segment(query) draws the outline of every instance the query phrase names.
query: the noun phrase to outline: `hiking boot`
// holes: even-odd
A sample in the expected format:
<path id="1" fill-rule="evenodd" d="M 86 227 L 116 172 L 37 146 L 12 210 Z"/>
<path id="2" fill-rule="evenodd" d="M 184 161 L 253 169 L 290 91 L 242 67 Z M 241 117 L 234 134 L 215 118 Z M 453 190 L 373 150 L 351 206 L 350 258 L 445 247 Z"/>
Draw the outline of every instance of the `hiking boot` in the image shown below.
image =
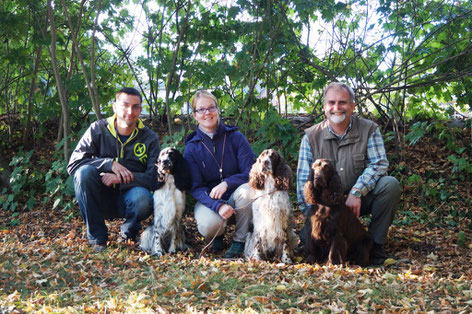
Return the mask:
<path id="1" fill-rule="evenodd" d="M 223 239 L 224 239 L 224 236 L 217 236 L 219 237 L 215 237 L 212 243 L 211 250 L 211 252 L 215 254 L 219 253 L 225 249 L 226 247 L 226 246 Z"/>
<path id="2" fill-rule="evenodd" d="M 106 250 L 107 246 L 107 244 L 105 243 L 98 243 L 94 244 L 90 244 L 93 249 L 97 252 L 101 252 L 105 250 Z"/>
<path id="3" fill-rule="evenodd" d="M 226 253 L 225 258 L 236 258 L 241 257 L 244 251 L 245 244 L 246 243 L 242 242 L 233 241 L 230 247 Z"/>
<path id="4" fill-rule="evenodd" d="M 372 265 L 383 265 L 384 262 L 388 257 L 385 251 L 384 246 L 383 244 L 374 243 L 374 244 L 371 251 L 371 261 Z"/>

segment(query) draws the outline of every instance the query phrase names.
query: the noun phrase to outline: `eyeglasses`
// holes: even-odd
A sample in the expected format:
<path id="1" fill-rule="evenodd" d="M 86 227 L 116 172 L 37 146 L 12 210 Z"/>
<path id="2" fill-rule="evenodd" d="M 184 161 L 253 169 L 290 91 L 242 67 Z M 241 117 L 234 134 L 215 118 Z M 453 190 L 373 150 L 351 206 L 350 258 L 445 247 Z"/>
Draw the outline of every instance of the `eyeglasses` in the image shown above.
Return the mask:
<path id="1" fill-rule="evenodd" d="M 197 109 L 196 108 L 195 113 L 197 113 L 201 115 L 205 114 L 207 111 L 211 113 L 211 112 L 215 112 L 218 108 L 217 106 L 210 106 L 212 107 L 204 108 Z"/>

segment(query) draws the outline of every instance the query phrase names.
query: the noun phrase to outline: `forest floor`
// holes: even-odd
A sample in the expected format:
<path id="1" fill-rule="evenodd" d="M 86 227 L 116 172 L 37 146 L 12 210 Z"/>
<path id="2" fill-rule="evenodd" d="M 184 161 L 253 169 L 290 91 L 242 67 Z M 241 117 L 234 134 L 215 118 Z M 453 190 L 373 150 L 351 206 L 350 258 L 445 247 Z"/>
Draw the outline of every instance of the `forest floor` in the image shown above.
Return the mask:
<path id="1" fill-rule="evenodd" d="M 392 257 L 382 266 L 372 267 L 317 265 L 305 264 L 299 251 L 293 266 L 272 262 L 257 262 L 240 259 L 230 260 L 207 253 L 200 255 L 206 241 L 198 234 L 191 211 L 187 211 L 184 218 L 190 250 L 173 255 L 166 255 L 159 259 L 150 256 L 138 249 L 135 243 L 118 243 L 118 231 L 122 220 L 108 222 L 110 236 L 107 250 L 97 253 L 87 245 L 84 225 L 75 206 L 70 212 L 54 208 L 48 203 L 37 206 L 31 210 L 16 212 L 17 225 L 12 226 L 12 212 L 0 211 L 0 313 L 47 312 L 63 313 L 106 312 L 269 312 L 409 312 L 439 311 L 444 312 L 472 312 L 472 225 L 471 176 L 453 172 L 453 164 L 448 156 L 455 153 L 445 142 L 425 135 L 414 147 L 404 144 L 402 150 L 396 151 L 388 145 L 391 173 L 401 181 L 403 188 L 401 204 L 389 233 L 387 251 Z M 469 156 L 472 148 L 470 129 L 460 129 L 456 140 Z M 296 228 L 298 233 L 303 223 L 303 217 L 295 207 Z"/>

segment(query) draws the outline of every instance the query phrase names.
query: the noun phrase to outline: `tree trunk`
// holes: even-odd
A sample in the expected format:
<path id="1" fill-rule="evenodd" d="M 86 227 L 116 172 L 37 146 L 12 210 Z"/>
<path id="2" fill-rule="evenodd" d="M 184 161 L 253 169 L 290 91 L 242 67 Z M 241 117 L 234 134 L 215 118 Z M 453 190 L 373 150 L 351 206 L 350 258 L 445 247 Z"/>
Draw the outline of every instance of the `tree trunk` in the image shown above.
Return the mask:
<path id="1" fill-rule="evenodd" d="M 167 114 L 167 119 L 168 125 L 169 135 L 172 139 L 173 134 L 172 127 L 171 112 L 170 108 L 169 99 L 170 91 L 176 68 L 177 58 L 178 53 L 182 39 L 186 31 L 186 27 L 188 23 L 189 15 L 190 11 L 191 1 L 189 0 L 187 3 L 187 11 L 184 23 L 180 32 L 173 55 L 173 59 L 172 68 L 168 76 L 166 87 L 166 95 L 165 102 Z"/>
<path id="2" fill-rule="evenodd" d="M 94 64 L 94 47 L 93 43 L 94 41 L 94 37 L 92 39 L 92 53 L 91 76 L 90 80 L 86 70 L 82 54 L 79 48 L 78 39 L 74 36 L 73 41 L 73 45 L 79 59 L 82 71 L 87 87 L 90 99 L 91 99 L 92 106 L 98 120 L 102 119 L 102 117 L 99 106 L 98 102 L 98 98 L 96 94 L 96 88 L 94 82 L 94 72 L 93 68 Z M 75 31 L 71 20 L 66 6 L 64 0 L 61 0 L 64 10 L 65 15 L 69 25 L 70 30 L 74 34 L 79 34 Z M 86 0 L 82 0 L 82 6 L 85 1 Z M 95 32 L 95 27 L 94 29 L 93 36 L 94 36 Z M 101 3 L 99 0 L 99 7 Z M 79 20 L 81 17 L 79 15 Z"/>
<path id="3" fill-rule="evenodd" d="M 98 90 L 96 85 L 95 68 L 95 48 L 96 36 L 95 36 L 97 28 L 98 22 L 99 17 L 101 9 L 101 0 L 98 0 L 97 7 L 97 13 L 94 24 L 92 35 L 91 59 L 91 77 L 92 91 L 93 93 L 92 98 L 96 107 L 98 112 L 100 113 L 100 118 L 101 116 L 100 105 L 98 95 Z"/>
<path id="4" fill-rule="evenodd" d="M 25 130 L 23 136 L 23 145 L 26 146 L 30 143 L 32 139 L 31 132 L 31 126 L 32 122 L 31 119 L 33 103 L 33 97 L 36 86 L 36 80 L 41 59 L 42 46 L 40 45 L 37 49 L 35 63 L 31 82 L 29 91 L 28 102 L 26 122 Z"/>
<path id="5" fill-rule="evenodd" d="M 56 27 L 55 25 L 53 11 L 51 3 L 52 0 L 48 0 L 47 2 L 49 19 L 51 31 L 51 48 L 50 53 L 53 71 L 56 82 L 57 89 L 59 96 L 62 109 L 63 123 L 63 132 L 64 144 L 63 149 L 64 155 L 64 159 L 68 161 L 69 155 L 69 142 L 70 126 L 68 104 L 58 66 L 56 55 Z"/>

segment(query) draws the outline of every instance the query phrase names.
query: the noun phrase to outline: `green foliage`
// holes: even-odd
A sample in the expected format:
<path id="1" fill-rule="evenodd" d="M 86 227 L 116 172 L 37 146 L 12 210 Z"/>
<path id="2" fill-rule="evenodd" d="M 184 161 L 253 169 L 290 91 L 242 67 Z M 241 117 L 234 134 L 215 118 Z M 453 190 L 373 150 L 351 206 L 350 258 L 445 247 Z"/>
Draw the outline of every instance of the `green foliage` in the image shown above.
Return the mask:
<path id="1" fill-rule="evenodd" d="M 25 152 L 21 151 L 15 155 L 9 165 L 13 168 L 10 181 L 11 187 L 11 194 L 5 188 L 0 196 L 1 209 L 16 212 L 26 209 L 30 210 L 37 204 L 38 196 L 42 195 L 44 203 L 53 200 L 52 209 L 60 208 L 65 211 L 70 210 L 74 205 L 71 200 L 74 193 L 72 177 L 69 176 L 66 170 L 67 162 L 60 159 L 52 162 L 50 167 L 45 174 L 43 169 L 48 167 L 46 160 L 40 163 L 33 160 L 34 150 Z M 11 223 L 16 224 L 20 223 L 14 218 L 18 215 L 13 213 Z M 38 166 L 33 165 L 38 164 Z"/>
<path id="2" fill-rule="evenodd" d="M 36 204 L 35 195 L 40 189 L 43 176 L 39 170 L 32 168 L 32 162 L 31 158 L 34 152 L 33 150 L 26 152 L 21 151 L 16 155 L 15 155 L 9 165 L 13 168 L 10 183 L 12 192 L 8 195 L 5 188 L 0 196 L 1 205 L 3 210 L 17 211 L 19 204 L 24 204 L 27 209 L 31 209 Z"/>
<path id="3" fill-rule="evenodd" d="M 85 78 L 94 72 L 99 91 L 98 96 L 103 111 L 110 113 L 108 104 L 119 87 L 132 86 L 141 88 L 151 115 L 166 113 L 168 104 L 171 114 L 178 112 L 197 88 L 221 91 L 227 111 L 239 121 L 247 119 L 248 111 L 255 111 L 260 115 L 266 112 L 266 107 L 259 105 L 256 99 L 270 104 L 274 97 L 289 102 L 295 110 L 312 111 L 319 102 L 315 101 L 329 81 L 342 79 L 351 83 L 360 97 L 359 105 L 365 111 L 372 111 L 371 103 L 381 118 L 398 120 L 442 118 L 446 116 L 442 103 L 455 102 L 462 109 L 472 102 L 472 78 L 466 75 L 472 64 L 472 54 L 468 48 L 471 34 L 471 3 L 464 2 L 458 5 L 451 1 L 407 2 L 393 6 L 388 2 L 370 3 L 358 0 L 348 4 L 334 1 L 315 2 L 307 0 L 216 3 L 212 6 L 197 0 L 188 6 L 182 2 L 144 1 L 133 9 L 137 1 L 104 1 L 98 11 L 97 2 L 85 2 L 81 12 L 78 2 L 66 0 L 65 4 L 74 28 L 79 25 L 78 44 L 83 60 L 85 74 L 72 46 L 74 31 L 69 25 L 62 5 L 53 6 L 52 11 L 57 31 L 57 54 L 60 74 L 66 88 L 72 128 L 91 112 L 91 101 Z M 60 118 L 61 110 L 55 78 L 49 66 L 50 20 L 46 20 L 46 1 L 5 1 L 0 19 L 0 36 L 6 39 L 0 50 L 0 85 L 5 87 L 1 92 L 0 113 L 18 113 L 23 123 L 32 116 L 42 128 L 46 120 Z M 96 14 L 100 14 L 100 23 L 95 33 L 101 40 L 95 42 L 95 59 L 91 60 L 92 37 Z M 32 97 L 32 112 L 28 110 L 30 84 L 34 76 L 36 83 Z M 147 26 L 141 40 L 135 32 L 136 23 Z M 331 29 L 327 45 L 320 45 L 326 36 L 323 29 Z M 38 55 L 40 62 L 38 72 L 34 73 L 34 59 Z M 412 133 L 411 144 L 422 135 L 416 132 L 416 138 Z M 313 29 L 314 22 L 320 23 L 320 29 Z M 127 47 L 130 38 L 136 40 Z M 138 41 L 142 46 L 135 50 Z M 169 91 L 167 100 L 164 91 Z M 250 131 L 258 130 L 253 125 Z"/>
<path id="4" fill-rule="evenodd" d="M 50 200 L 54 200 L 52 208 L 53 209 L 61 208 L 64 211 L 68 211 L 73 208 L 74 204 L 71 200 L 74 194 L 73 181 L 72 176 L 69 176 L 66 169 L 67 165 L 67 161 L 61 160 L 57 160 L 52 162 L 51 166 L 45 176 L 44 180 L 45 186 L 44 197 L 43 202 L 46 203 L 50 201 Z"/>
<path id="5" fill-rule="evenodd" d="M 409 177 L 408 178 L 408 185 L 411 186 L 418 186 L 422 184 L 422 177 L 417 174 L 413 174 Z"/>
<path id="6" fill-rule="evenodd" d="M 458 241 L 457 245 L 460 247 L 466 247 L 466 237 L 464 232 L 463 231 L 459 231 L 458 236 Z"/>
<path id="7" fill-rule="evenodd" d="M 255 139 L 252 143 L 252 146 L 256 155 L 259 155 L 264 149 L 271 148 L 275 149 L 282 153 L 282 154 L 292 166 L 296 166 L 295 162 L 298 158 L 298 152 L 301 139 L 300 132 L 291 124 L 289 120 L 282 118 L 271 106 L 267 113 L 259 117 L 254 117 L 252 121 L 258 121 L 259 127 L 256 133 Z"/>
<path id="8" fill-rule="evenodd" d="M 174 147 L 176 148 L 183 153 L 185 145 L 184 146 L 184 141 L 188 134 L 188 133 L 184 127 L 182 127 L 182 129 L 178 132 L 176 132 L 172 135 L 167 135 L 164 137 L 161 149 L 168 147 Z"/>
<path id="9" fill-rule="evenodd" d="M 408 141 L 410 146 L 413 146 L 433 128 L 435 123 L 429 123 L 428 121 L 425 121 L 421 122 L 415 122 L 410 128 L 410 129 L 409 133 L 405 135 L 405 141 Z"/>
<path id="10" fill-rule="evenodd" d="M 416 144 L 422 137 L 434 130 L 433 136 L 439 140 L 444 141 L 446 148 L 454 152 L 447 157 L 447 160 L 453 164 L 452 173 L 454 178 L 464 180 L 469 177 L 472 172 L 472 164 L 468 155 L 468 148 L 459 146 L 456 139 L 460 138 L 457 129 L 447 127 L 445 123 L 441 122 L 430 122 L 424 121 L 414 123 L 410 128 L 410 132 L 403 138 L 412 146 Z M 434 177 L 425 185 L 423 185 L 423 192 L 425 196 L 439 197 L 443 201 L 448 198 L 445 191 L 441 186 L 441 178 L 438 182 Z M 415 174 L 408 179 L 409 184 L 416 182 L 420 178 Z M 441 193 L 438 195 L 438 184 L 441 189 Z"/>
<path id="11" fill-rule="evenodd" d="M 467 175 L 468 174 L 472 174 L 472 165 L 470 157 L 463 157 L 459 158 L 457 155 L 453 154 L 448 156 L 448 161 L 449 161 L 453 163 L 453 168 L 452 170 L 454 174 L 458 175 L 463 174 Z"/>

